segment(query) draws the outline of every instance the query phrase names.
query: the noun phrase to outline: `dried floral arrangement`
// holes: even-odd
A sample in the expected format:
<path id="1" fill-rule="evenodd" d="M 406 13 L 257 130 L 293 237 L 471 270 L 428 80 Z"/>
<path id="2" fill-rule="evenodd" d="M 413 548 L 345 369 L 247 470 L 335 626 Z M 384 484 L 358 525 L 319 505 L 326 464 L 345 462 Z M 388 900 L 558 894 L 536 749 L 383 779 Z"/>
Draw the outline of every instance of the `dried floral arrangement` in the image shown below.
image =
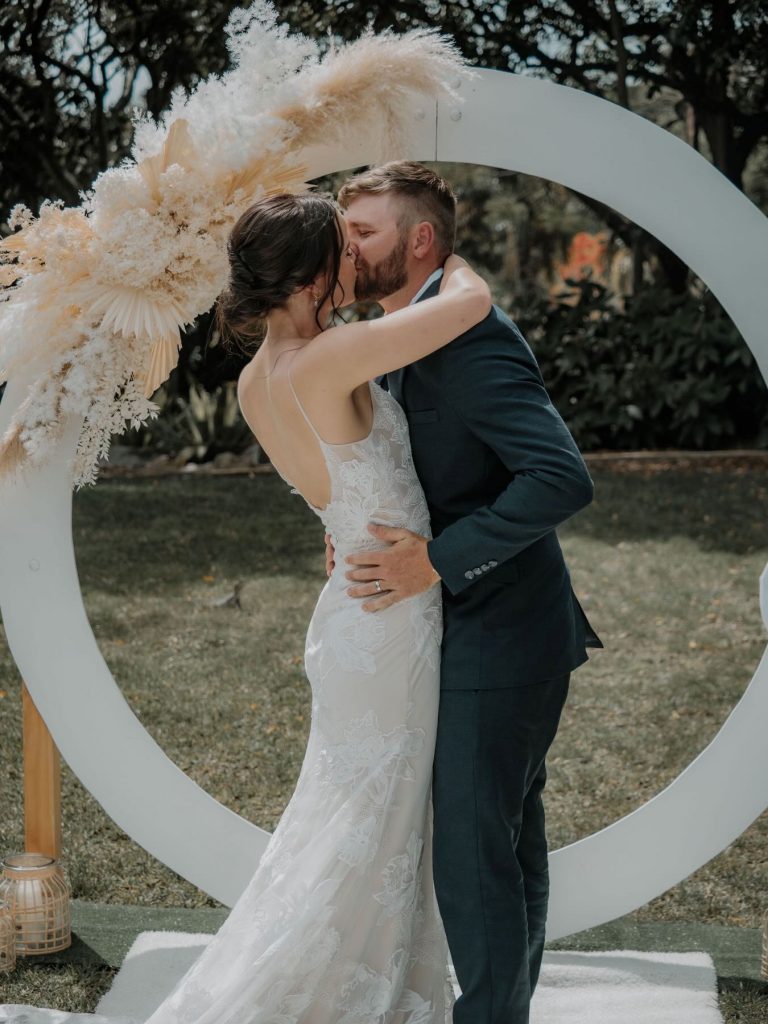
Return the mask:
<path id="1" fill-rule="evenodd" d="M 321 55 L 314 40 L 287 32 L 268 0 L 258 0 L 249 7 L 233 10 L 225 29 L 233 66 L 226 74 L 203 81 L 188 95 L 178 88 L 159 124 L 146 114 L 134 114 L 131 155 L 119 166 L 102 172 L 82 195 L 82 206 L 65 208 L 61 201 L 44 201 L 37 217 L 21 203 L 12 209 L 8 222 L 15 231 L 0 242 L 0 384 L 23 366 L 33 381 L 0 441 L 0 474 L 48 460 L 54 451 L 64 417 L 77 413 L 85 417 L 71 469 L 74 486 L 96 482 L 99 459 L 107 456 L 111 437 L 158 414 L 150 397 L 177 364 L 181 329 L 211 308 L 228 279 L 226 239 L 239 214 L 264 193 L 306 189 L 302 150 L 340 138 L 348 131 L 374 131 L 382 142 L 382 155 L 395 156 L 407 130 L 400 117 L 407 96 L 454 94 L 449 82 L 469 72 L 453 43 L 432 30 L 371 34 Z"/>

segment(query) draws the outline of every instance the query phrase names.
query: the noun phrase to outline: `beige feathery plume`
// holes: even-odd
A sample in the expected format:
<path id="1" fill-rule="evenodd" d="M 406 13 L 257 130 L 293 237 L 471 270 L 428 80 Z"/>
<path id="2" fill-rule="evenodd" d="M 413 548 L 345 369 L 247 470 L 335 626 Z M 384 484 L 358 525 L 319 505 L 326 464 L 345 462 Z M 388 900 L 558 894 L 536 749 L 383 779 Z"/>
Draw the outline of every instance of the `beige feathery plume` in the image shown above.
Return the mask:
<path id="1" fill-rule="evenodd" d="M 277 192 L 300 192 L 308 187 L 306 180 L 307 169 L 305 165 L 292 162 L 287 162 L 283 154 L 266 153 L 240 169 L 227 172 L 222 182 L 223 199 L 226 203 L 231 202 L 240 189 L 245 196 L 250 196 L 256 193 L 260 186 L 265 186 L 265 194 L 271 194 Z"/>
<path id="2" fill-rule="evenodd" d="M 459 73 L 471 78 L 469 69 L 459 67 L 461 57 L 454 43 L 428 30 L 419 29 L 399 35 L 385 33 L 375 36 L 369 31 L 358 40 L 331 51 L 322 63 L 308 75 L 308 96 L 276 111 L 276 115 L 297 127 L 297 134 L 288 145 L 294 149 L 322 142 L 353 125 L 361 126 L 373 124 L 392 146 L 401 141 L 404 128 L 401 118 L 402 99 L 411 94 L 454 95 L 449 80 L 455 80 Z"/>
<path id="3" fill-rule="evenodd" d="M 55 288 L 51 288 L 40 296 L 37 303 L 37 312 L 50 314 L 46 317 L 47 330 L 42 337 L 42 342 L 47 345 L 47 356 L 51 357 L 58 351 L 71 344 L 65 330 L 74 320 L 80 310 L 79 306 L 64 302 L 62 297 L 82 275 L 76 275 L 65 285 Z M 39 342 L 34 347 L 30 345 L 28 350 L 20 349 L 14 354 L 5 354 L 5 361 L 0 367 L 0 384 L 5 383 L 21 365 L 35 359 L 40 359 L 45 351 Z"/>
<path id="4" fill-rule="evenodd" d="M 13 422 L 0 440 L 0 477 L 4 477 L 12 474 L 26 463 L 28 459 L 28 453 L 20 438 L 22 428 L 20 424 Z"/>
<path id="5" fill-rule="evenodd" d="M 24 272 L 34 268 L 34 261 L 45 262 L 45 249 L 39 228 L 39 222 L 35 222 L 12 234 L 0 239 L 0 260 L 7 260 L 11 254 L 17 256 L 24 262 Z M 78 208 L 62 208 L 51 205 L 41 212 L 41 221 L 44 220 L 46 232 L 50 232 L 57 228 L 68 237 L 71 246 L 73 241 L 79 246 L 85 246 L 93 237 L 93 232 L 84 212 Z"/>
<path id="6" fill-rule="evenodd" d="M 23 268 L 17 265 L 7 265 L 5 266 L 0 266 L 0 287 L 8 287 L 15 283 L 18 278 L 22 276 Z"/>
<path id="7" fill-rule="evenodd" d="M 0 440 L 0 480 L 29 465 L 29 453 L 20 438 L 25 424 L 25 417 L 34 400 L 34 386 L 15 411 L 5 432 Z M 64 427 L 64 422 L 61 418 L 62 396 L 59 392 L 54 401 L 55 418 L 49 425 L 49 436 L 61 437 Z M 77 352 L 84 344 L 86 338 L 81 338 L 71 347 L 72 359 L 63 363 L 51 376 L 61 384 L 72 366 Z"/>

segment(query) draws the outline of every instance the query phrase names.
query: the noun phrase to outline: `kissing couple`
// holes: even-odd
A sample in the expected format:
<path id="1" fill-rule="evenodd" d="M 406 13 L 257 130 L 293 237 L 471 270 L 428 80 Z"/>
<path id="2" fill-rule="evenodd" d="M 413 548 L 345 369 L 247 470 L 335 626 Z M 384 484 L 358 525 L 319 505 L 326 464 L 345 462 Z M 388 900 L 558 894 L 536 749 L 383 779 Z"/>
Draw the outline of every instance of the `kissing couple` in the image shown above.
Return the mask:
<path id="1" fill-rule="evenodd" d="M 337 201 L 320 193 L 269 195 L 245 210 L 229 237 L 230 280 L 216 307 L 224 335 L 258 345 L 238 379 L 238 398 L 243 415 L 275 469 L 325 524 L 327 576 L 308 627 L 304 660 L 312 698 L 311 727 L 298 784 L 254 874 L 215 937 L 144 1024 L 526 1024 L 543 953 L 548 894 L 547 848 L 542 799 L 548 749 L 556 733 L 572 671 L 588 659 L 586 648 L 603 646 L 577 602 L 555 528 L 590 503 L 594 486 L 573 439 L 546 392 L 534 355 L 516 326 L 493 302 L 487 283 L 454 253 L 457 199 L 447 180 L 420 164 L 400 160 L 360 173 L 343 184 Z M 109 1017 L 0 1005 L 23 1024 L 97 1023 Z M 378 300 L 384 317 L 339 325 L 336 310 L 357 300 Z M 461 995 L 455 999 L 448 963 L 452 961 Z"/>

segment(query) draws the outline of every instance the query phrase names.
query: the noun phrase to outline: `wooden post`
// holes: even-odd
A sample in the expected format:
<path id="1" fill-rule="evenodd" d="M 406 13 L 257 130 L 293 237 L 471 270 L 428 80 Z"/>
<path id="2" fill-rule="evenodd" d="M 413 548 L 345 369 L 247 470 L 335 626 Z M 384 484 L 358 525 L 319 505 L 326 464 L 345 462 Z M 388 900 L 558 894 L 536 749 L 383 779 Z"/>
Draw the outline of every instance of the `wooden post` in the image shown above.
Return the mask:
<path id="1" fill-rule="evenodd" d="M 25 851 L 36 852 L 59 859 L 61 849 L 60 754 L 25 685 L 22 680 L 23 752 L 25 840 Z"/>

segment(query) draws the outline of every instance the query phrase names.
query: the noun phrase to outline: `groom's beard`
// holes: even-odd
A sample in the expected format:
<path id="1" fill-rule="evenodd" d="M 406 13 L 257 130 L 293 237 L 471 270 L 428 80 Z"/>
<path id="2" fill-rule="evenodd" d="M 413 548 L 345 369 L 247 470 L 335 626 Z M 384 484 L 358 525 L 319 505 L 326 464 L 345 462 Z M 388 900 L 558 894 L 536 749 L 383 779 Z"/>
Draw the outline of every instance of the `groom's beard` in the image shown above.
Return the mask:
<path id="1" fill-rule="evenodd" d="M 407 233 L 403 233 L 389 255 L 372 267 L 364 260 L 358 261 L 355 288 L 355 296 L 357 300 L 377 300 L 388 297 L 403 288 L 407 282 L 406 256 L 408 241 Z"/>

